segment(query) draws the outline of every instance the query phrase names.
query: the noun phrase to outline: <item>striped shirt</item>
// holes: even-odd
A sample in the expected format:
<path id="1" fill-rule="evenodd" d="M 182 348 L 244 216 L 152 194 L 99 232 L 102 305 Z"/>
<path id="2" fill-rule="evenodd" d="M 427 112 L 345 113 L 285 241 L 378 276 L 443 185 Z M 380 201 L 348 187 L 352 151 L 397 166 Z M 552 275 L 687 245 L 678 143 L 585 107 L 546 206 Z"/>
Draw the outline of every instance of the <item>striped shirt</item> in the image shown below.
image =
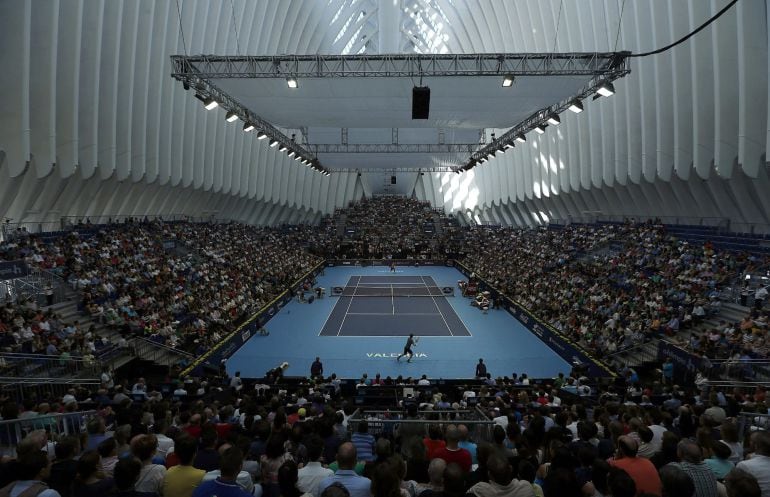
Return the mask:
<path id="1" fill-rule="evenodd" d="M 351 437 L 351 441 L 356 448 L 357 454 L 357 459 L 360 461 L 364 461 L 368 462 L 374 460 L 374 448 L 375 440 L 372 434 L 366 433 L 353 433 Z"/>

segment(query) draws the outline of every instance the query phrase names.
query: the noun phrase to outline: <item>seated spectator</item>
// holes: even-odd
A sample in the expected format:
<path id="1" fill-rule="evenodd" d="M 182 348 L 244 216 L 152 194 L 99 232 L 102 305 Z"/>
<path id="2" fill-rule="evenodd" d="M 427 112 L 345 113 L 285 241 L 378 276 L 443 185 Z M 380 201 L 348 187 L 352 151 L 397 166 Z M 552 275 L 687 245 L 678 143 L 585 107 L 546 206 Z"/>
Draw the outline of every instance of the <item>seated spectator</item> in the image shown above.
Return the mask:
<path id="1" fill-rule="evenodd" d="M 489 482 L 479 482 L 472 486 L 468 491 L 468 493 L 477 497 L 493 497 L 497 496 L 516 497 L 534 497 L 534 491 L 532 486 L 529 482 L 518 480 L 512 477 L 512 468 L 506 459 L 498 454 L 494 453 L 487 459 L 487 466 L 489 474 Z"/>
<path id="2" fill-rule="evenodd" d="M 131 440 L 131 454 L 142 462 L 142 467 L 137 481 L 134 487 L 137 492 L 154 493 L 161 495 L 166 472 L 166 468 L 163 465 L 153 464 L 152 460 L 156 452 L 157 446 L 157 438 L 151 434 L 149 435 L 138 435 Z"/>
<path id="3" fill-rule="evenodd" d="M 253 495 L 246 491 L 237 482 L 237 478 L 242 469 L 243 463 L 243 454 L 241 450 L 235 447 L 229 447 L 222 455 L 220 459 L 220 476 L 214 479 L 202 482 L 193 492 L 192 497 L 209 497 L 213 496 L 222 497 L 253 497 Z"/>
<path id="4" fill-rule="evenodd" d="M 770 496 L 770 432 L 764 431 L 756 431 L 750 435 L 750 446 L 751 454 L 749 458 L 736 464 L 736 468 L 744 471 L 755 477 L 761 489 L 763 497 Z"/>
<path id="5" fill-rule="evenodd" d="M 292 460 L 290 460 L 285 462 L 279 469 L 278 474 L 278 485 L 281 497 L 312 497 L 312 493 L 306 493 L 301 491 L 297 486 L 298 478 L 298 471 L 297 464 Z"/>
<path id="6" fill-rule="evenodd" d="M 323 442 L 318 435 L 313 435 L 308 439 L 307 446 L 308 456 L 309 462 L 304 466 L 298 470 L 298 476 L 297 487 L 305 494 L 310 493 L 318 497 L 315 493 L 318 488 L 319 483 L 324 479 L 335 474 L 332 470 L 323 467 L 319 461 L 323 451 Z"/>
<path id="7" fill-rule="evenodd" d="M 16 497 L 22 495 L 27 495 L 39 497 L 62 497 L 57 491 L 48 487 L 44 482 L 49 479 L 51 465 L 46 453 L 38 450 L 34 450 L 19 457 L 15 476 L 17 479 L 0 490 L 1 493 L 6 493 L 12 497 Z"/>
<path id="8" fill-rule="evenodd" d="M 163 495 L 168 497 L 172 496 L 177 497 L 190 497 L 195 489 L 201 482 L 206 472 L 202 469 L 195 468 L 192 464 L 197 451 L 197 441 L 186 434 L 177 438 L 174 448 L 174 452 L 179 460 L 179 464 L 168 469 L 164 479 L 163 490 Z"/>
<path id="9" fill-rule="evenodd" d="M 736 468 L 729 473 L 725 479 L 726 493 L 727 497 L 765 497 L 756 478 L 748 472 Z"/>
<path id="10" fill-rule="evenodd" d="M 73 497 L 72 488 L 77 472 L 77 461 L 75 458 L 80 452 L 80 443 L 77 437 L 71 436 L 65 436 L 60 439 L 55 448 L 55 460 L 51 467 L 48 483 L 51 488 L 59 492 L 62 497 Z"/>
<path id="11" fill-rule="evenodd" d="M 335 473 L 335 474 L 322 480 L 319 484 L 318 490 L 314 494 L 321 495 L 325 489 L 334 483 L 341 483 L 349 492 L 351 497 L 370 497 L 371 480 L 367 478 L 357 475 L 354 470 L 357 460 L 357 453 L 354 445 L 348 441 L 339 446 L 336 459 L 340 468 Z"/>
<path id="12" fill-rule="evenodd" d="M 735 465 L 728 460 L 731 453 L 731 449 L 725 442 L 720 441 L 713 444 L 713 456 L 704 461 L 716 478 L 717 480 L 722 481 L 730 471 L 734 469 Z"/>
<path id="13" fill-rule="evenodd" d="M 638 450 L 638 443 L 633 438 L 626 436 L 622 436 L 618 438 L 616 454 L 614 458 L 607 461 L 610 465 L 621 469 L 628 473 L 635 483 L 637 492 L 648 492 L 655 495 L 661 495 L 661 482 L 655 466 L 648 460 L 637 456 Z"/>
<path id="14" fill-rule="evenodd" d="M 472 459 L 469 451 L 458 446 L 460 438 L 458 429 L 456 425 L 451 424 L 446 427 L 444 436 L 445 438 L 445 446 L 435 451 L 435 457 L 443 459 L 447 463 L 457 463 L 465 473 L 471 472 Z"/>
<path id="15" fill-rule="evenodd" d="M 77 475 L 73 487 L 73 494 L 79 497 L 102 497 L 111 493 L 115 486 L 112 478 L 105 478 L 100 466 L 100 455 L 94 450 L 88 450 L 81 455 L 77 463 Z"/>

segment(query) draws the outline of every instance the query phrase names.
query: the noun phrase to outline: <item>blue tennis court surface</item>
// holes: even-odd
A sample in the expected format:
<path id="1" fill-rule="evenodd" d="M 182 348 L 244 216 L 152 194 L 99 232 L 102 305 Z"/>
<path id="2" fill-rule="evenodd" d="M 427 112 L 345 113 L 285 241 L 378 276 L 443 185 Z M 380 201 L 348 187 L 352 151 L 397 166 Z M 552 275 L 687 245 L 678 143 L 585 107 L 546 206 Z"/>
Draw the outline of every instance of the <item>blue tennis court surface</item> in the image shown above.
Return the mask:
<path id="1" fill-rule="evenodd" d="M 490 310 L 486 315 L 470 304 L 470 299 L 461 297 L 456 283 L 465 277 L 455 268 L 438 266 L 400 267 L 392 274 L 387 267 L 340 266 L 327 268 L 318 278 L 318 285 L 326 288 L 328 295 L 311 303 L 290 302 L 266 324 L 269 336 L 253 336 L 226 362 L 230 375 L 239 370 L 244 377 L 262 377 L 266 371 L 286 360 L 290 365 L 286 374 L 291 376 L 308 375 L 310 366 L 316 356 L 320 356 L 326 376 L 334 373 L 343 378 L 359 378 L 364 372 L 370 375 L 417 377 L 425 373 L 430 378 L 468 378 L 473 376 L 478 359 L 483 358 L 492 376 L 509 376 L 514 372 L 535 377 L 552 377 L 561 372 L 568 373 L 571 366 L 505 310 Z M 416 355 L 411 363 L 395 361 L 411 331 L 422 338 L 414 349 Z M 427 288 L 454 287 L 454 296 L 430 297 L 405 297 L 404 294 L 424 294 Z M 387 297 L 354 297 L 349 291 L 340 296 L 331 296 L 332 289 L 338 286 L 348 290 L 358 282 L 358 294 L 390 293 Z M 450 322 L 454 314 L 458 322 Z M 337 309 L 346 302 L 344 310 Z M 446 326 L 441 316 L 448 319 Z M 337 322 L 344 317 L 345 323 Z"/>
<path id="2" fill-rule="evenodd" d="M 350 276 L 345 288 L 351 296 L 330 297 L 338 299 L 329 317 L 320 332 L 320 336 L 407 336 L 411 333 L 420 336 L 470 336 L 471 334 L 445 297 L 439 292 L 431 292 L 431 288 L 438 290 L 438 286 L 431 276 L 359 276 Z"/>

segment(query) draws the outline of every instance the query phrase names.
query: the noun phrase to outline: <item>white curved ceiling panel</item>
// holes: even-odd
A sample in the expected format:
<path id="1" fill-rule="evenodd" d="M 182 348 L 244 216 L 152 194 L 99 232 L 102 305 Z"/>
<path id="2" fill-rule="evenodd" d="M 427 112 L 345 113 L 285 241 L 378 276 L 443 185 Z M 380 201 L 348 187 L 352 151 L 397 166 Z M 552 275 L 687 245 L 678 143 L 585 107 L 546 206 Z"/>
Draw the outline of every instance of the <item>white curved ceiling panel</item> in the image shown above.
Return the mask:
<path id="1" fill-rule="evenodd" d="M 0 1 L 0 43 L 4 70 L 0 78 L 0 215 L 18 220 L 54 220 L 64 215 L 105 214 L 209 213 L 256 223 L 314 219 L 365 194 L 380 191 L 384 182 L 347 173 L 321 177 L 243 131 L 239 123 L 226 124 L 221 108 L 208 112 L 171 77 L 170 54 L 366 53 L 376 51 L 380 40 L 397 39 L 402 50 L 444 53 L 581 51 L 610 51 L 616 49 L 642 52 L 663 46 L 692 30 L 724 6 L 728 0 L 635 1 L 623 3 L 610 0 L 399 0 L 398 32 L 380 32 L 378 2 L 371 0 L 180 0 L 183 40 L 175 2 L 78 0 Z M 767 14 L 763 1 L 741 1 L 709 28 L 669 52 L 631 61 L 632 74 L 616 83 L 616 96 L 584 101 L 584 113 L 562 115 L 562 124 L 465 174 L 430 173 L 412 178 L 413 193 L 467 219 L 526 224 L 598 210 L 643 215 L 718 216 L 742 223 L 770 223 L 766 153 L 768 140 L 768 53 Z M 369 98 L 371 127 L 377 127 L 377 105 Z"/>

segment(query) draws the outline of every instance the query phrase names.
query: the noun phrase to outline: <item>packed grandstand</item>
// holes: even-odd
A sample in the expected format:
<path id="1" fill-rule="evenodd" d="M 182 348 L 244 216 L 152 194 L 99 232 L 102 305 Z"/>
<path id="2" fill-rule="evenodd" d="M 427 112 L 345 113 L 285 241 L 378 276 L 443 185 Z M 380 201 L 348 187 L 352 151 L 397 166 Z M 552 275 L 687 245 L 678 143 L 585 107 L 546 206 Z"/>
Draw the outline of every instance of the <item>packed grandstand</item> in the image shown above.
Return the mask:
<path id="1" fill-rule="evenodd" d="M 132 219 L 100 226 L 85 219 L 61 232 L 32 234 L 23 229 L 7 231 L 0 247 L 0 261 L 20 261 L 58 276 L 77 300 L 77 314 L 64 319 L 48 299 L 6 297 L 0 316 L 0 345 L 5 353 L 45 355 L 63 365 L 75 360 L 97 365 L 104 350 L 131 349 L 130 342 L 137 337 L 188 354 L 155 379 L 138 378 L 129 371 L 102 371 L 99 385 L 81 385 L 59 392 L 4 396 L 2 407 L 0 489 L 19 481 L 26 495 L 56 496 L 131 495 L 175 497 L 241 495 L 337 497 L 534 496 L 770 496 L 770 440 L 765 390 L 752 363 L 768 357 L 766 291 L 754 288 L 740 319 L 726 319 L 721 302 L 739 295 L 744 276 L 768 265 L 770 257 L 759 252 L 738 251 L 709 240 L 689 240 L 657 220 L 630 220 L 609 224 L 574 224 L 525 229 L 490 226 L 465 227 L 425 202 L 399 196 L 376 196 L 337 211 L 317 225 L 258 227 L 234 223 Z M 618 378 L 598 381 L 579 368 L 553 378 L 528 378 L 525 371 L 495 377 L 475 374 L 470 360 L 468 378 L 438 382 L 424 377 L 381 378 L 363 370 L 361 379 L 338 379 L 333 371 L 288 378 L 276 371 L 265 378 L 239 378 L 214 367 L 201 376 L 180 374 L 189 361 L 206 352 L 325 259 L 426 261 L 457 260 L 472 271 L 469 283 L 483 284 L 519 304 L 593 356 L 611 361 Z M 620 354 L 660 340 L 672 343 L 701 361 L 692 371 L 674 371 L 681 366 L 653 358 L 642 371 L 629 366 Z M 8 374 L 19 374 L 4 362 Z"/>

